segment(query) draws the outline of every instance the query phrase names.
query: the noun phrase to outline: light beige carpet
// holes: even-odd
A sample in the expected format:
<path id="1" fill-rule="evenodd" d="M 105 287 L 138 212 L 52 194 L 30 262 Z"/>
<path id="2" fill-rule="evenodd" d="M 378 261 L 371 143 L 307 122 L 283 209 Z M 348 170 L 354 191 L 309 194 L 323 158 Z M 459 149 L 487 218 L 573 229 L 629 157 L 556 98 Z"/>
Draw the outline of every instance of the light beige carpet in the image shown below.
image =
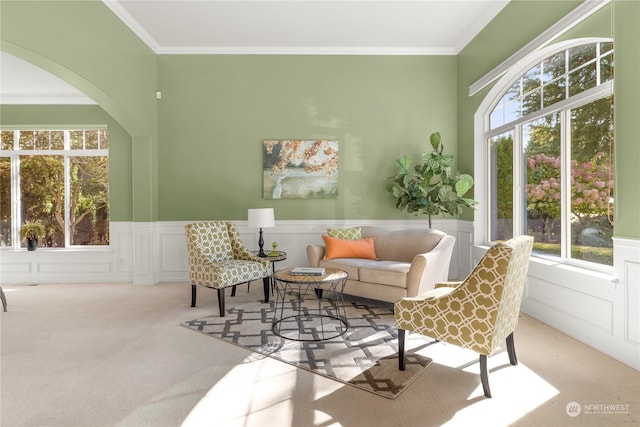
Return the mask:
<path id="1" fill-rule="evenodd" d="M 631 426 L 640 425 L 640 373 L 635 370 L 527 316 L 522 316 L 514 336 L 519 365 L 510 366 L 506 352 L 500 350 L 488 360 L 492 400 L 483 397 L 476 355 L 442 344 L 428 346 L 424 352 L 434 362 L 396 399 L 386 399 L 268 357 L 256 357 L 256 353 L 178 326 L 182 322 L 212 315 L 218 311 L 215 291 L 198 289 L 198 307 L 190 308 L 190 284 L 182 282 L 143 286 L 128 284 L 44 284 L 37 286 L 14 286 L 3 283 L 9 312 L 0 312 L 0 426 L 5 427 L 324 427 L 464 427 L 473 426 L 562 427 Z M 256 282 L 248 293 L 243 286 L 234 298 L 227 295 L 227 308 L 262 300 L 262 286 Z M 610 413 L 584 410 L 602 405 L 624 405 L 624 411 Z M 582 410 L 576 417 L 567 414 L 567 404 L 577 402 Z"/>

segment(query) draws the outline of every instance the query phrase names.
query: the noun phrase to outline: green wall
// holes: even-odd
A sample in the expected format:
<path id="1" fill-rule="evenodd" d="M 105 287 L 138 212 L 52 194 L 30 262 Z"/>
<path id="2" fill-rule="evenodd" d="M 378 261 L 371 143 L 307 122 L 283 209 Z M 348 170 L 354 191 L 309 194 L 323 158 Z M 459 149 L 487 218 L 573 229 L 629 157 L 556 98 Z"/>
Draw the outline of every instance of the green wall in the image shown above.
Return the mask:
<path id="1" fill-rule="evenodd" d="M 111 117 L 98 106 L 11 105 L 2 105 L 0 109 L 1 124 L 3 128 L 18 128 L 27 129 L 31 126 L 37 126 L 41 129 L 44 125 L 56 129 L 67 127 L 93 125 L 107 125 L 109 132 L 109 161 L 110 213 L 110 220 L 115 221 L 130 221 L 133 213 L 131 184 L 132 178 L 131 136 Z"/>
<path id="2" fill-rule="evenodd" d="M 62 78 L 88 95 L 131 136 L 131 182 L 112 196 L 113 219 L 141 221 L 215 219 L 245 219 L 247 207 L 274 206 L 278 219 L 359 219 L 404 218 L 406 214 L 393 209 L 393 201 L 383 188 L 394 169 L 394 160 L 407 151 L 417 157 L 428 148 L 428 134 L 439 129 L 447 144 L 446 152 L 457 155 L 456 170 L 473 172 L 473 114 L 489 88 L 470 98 L 467 91 L 470 85 L 581 3 L 577 0 L 554 1 L 514 0 L 457 56 L 274 56 L 156 55 L 99 0 L 75 1 L 0 1 L 0 49 L 28 61 Z M 638 195 L 640 150 L 639 30 L 640 2 L 614 0 L 612 21 L 616 45 L 616 236 L 639 238 L 640 199 Z M 338 138 L 340 145 L 340 197 L 336 200 L 266 200 L 261 198 L 261 141 L 266 138 Z M 588 33 L 601 28 L 601 24 L 590 22 Z M 155 89 L 162 90 L 162 101 L 155 100 Z M 20 121 L 21 110 L 16 109 L 12 120 Z M 463 218 L 472 219 L 469 211 Z"/>
<path id="3" fill-rule="evenodd" d="M 458 55 L 458 117 L 459 155 L 458 160 L 461 170 L 474 171 L 474 114 L 492 86 L 485 88 L 471 98 L 469 94 L 469 86 L 474 83 L 576 7 L 582 1 L 563 1 L 547 2 L 512 0 Z M 473 219 L 472 213 L 466 212 L 465 219 Z"/>
<path id="4" fill-rule="evenodd" d="M 615 0 L 614 4 L 615 72 L 614 106 L 615 114 L 616 196 L 616 205 L 614 231 L 617 236 L 636 238 L 640 238 L 640 90 L 640 26 L 640 1 L 621 1 Z"/>
<path id="5" fill-rule="evenodd" d="M 615 37 L 615 104 L 616 206 L 614 232 L 617 237 L 639 238 L 640 199 L 639 194 L 640 172 L 640 127 L 638 119 L 640 99 L 639 79 L 640 73 L 640 34 L 637 24 L 640 20 L 640 2 L 616 0 L 560 37 L 558 41 L 578 37 Z M 473 96 L 468 96 L 468 87 L 579 5 L 582 1 L 564 1 L 548 2 L 512 0 L 501 12 L 458 56 L 458 105 L 459 165 L 462 170 L 473 170 L 473 138 L 474 114 L 490 89 L 491 85 Z"/>
<path id="6" fill-rule="evenodd" d="M 452 56 L 289 56 L 161 55 L 159 59 L 159 87 L 163 93 L 160 108 L 160 220 L 246 219 L 247 209 L 255 207 L 274 207 L 277 219 L 377 219 L 407 216 L 394 208 L 394 200 L 384 188 L 395 171 L 395 159 L 408 151 L 416 157 L 429 150 L 428 135 L 438 129 L 444 136 L 448 153 L 456 154 L 456 59 Z M 334 200 L 269 200 L 262 197 L 262 139 L 337 139 L 339 143 L 339 198 Z"/>
<path id="7" fill-rule="evenodd" d="M 1 0 L 0 5 L 0 49 L 42 68 L 66 81 L 90 97 L 121 125 L 131 137 L 133 142 L 131 153 L 133 160 L 132 178 L 133 204 L 131 216 L 122 220 L 153 221 L 158 218 L 157 183 L 157 103 L 155 96 L 157 81 L 157 56 L 118 18 L 99 0 L 69 1 L 17 1 Z M 112 206 L 118 213 L 129 210 L 125 206 L 121 209 L 117 204 Z M 115 195 L 116 201 L 120 199 L 120 195 Z"/>

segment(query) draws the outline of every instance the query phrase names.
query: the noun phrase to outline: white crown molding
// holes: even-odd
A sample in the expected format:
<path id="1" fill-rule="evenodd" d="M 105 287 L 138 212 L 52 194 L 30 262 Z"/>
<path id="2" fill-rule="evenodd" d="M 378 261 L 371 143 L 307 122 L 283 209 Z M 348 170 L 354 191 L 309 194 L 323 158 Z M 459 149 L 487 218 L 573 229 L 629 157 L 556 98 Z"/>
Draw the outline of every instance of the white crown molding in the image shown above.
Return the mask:
<path id="1" fill-rule="evenodd" d="M 510 0 L 500 0 L 493 3 L 490 9 L 485 12 L 485 14 L 475 21 L 474 25 L 470 26 L 465 33 L 460 39 L 456 45 L 454 51 L 456 55 L 464 49 L 481 31 L 487 25 L 497 16 L 500 11 L 506 7 Z"/>
<path id="2" fill-rule="evenodd" d="M 477 81 L 469 86 L 469 96 L 473 96 L 504 74 L 511 67 L 532 52 L 543 47 L 581 22 L 606 5 L 612 0 L 586 0 L 542 33 Z"/>
<path id="3" fill-rule="evenodd" d="M 300 47 L 281 46 L 277 47 L 245 46 L 182 46 L 180 47 L 161 47 L 155 52 L 158 54 L 196 54 L 227 55 L 409 55 L 419 56 L 424 55 L 456 55 L 455 49 L 443 48 L 392 47 L 394 48 L 368 47 Z"/>
<path id="4" fill-rule="evenodd" d="M 105 5 L 146 44 L 157 54 L 160 50 L 160 47 L 156 40 L 141 26 L 117 0 L 102 0 Z"/>
<path id="5" fill-rule="evenodd" d="M 44 94 L 24 93 L 13 93 L 8 94 L 2 94 L 0 97 L 0 105 L 96 105 L 96 102 L 85 96 L 73 94 L 54 94 L 48 93 Z"/>

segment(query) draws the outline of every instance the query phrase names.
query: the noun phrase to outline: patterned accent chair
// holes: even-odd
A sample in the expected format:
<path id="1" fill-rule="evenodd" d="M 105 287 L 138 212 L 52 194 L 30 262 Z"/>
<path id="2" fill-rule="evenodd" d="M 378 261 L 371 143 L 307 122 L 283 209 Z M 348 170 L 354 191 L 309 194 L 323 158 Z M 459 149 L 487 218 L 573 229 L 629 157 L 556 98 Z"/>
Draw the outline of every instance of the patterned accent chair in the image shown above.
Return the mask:
<path id="1" fill-rule="evenodd" d="M 236 227 L 233 223 L 220 221 L 209 221 L 189 224 L 185 225 L 189 266 L 190 280 L 192 287 L 192 297 L 191 306 L 195 308 L 196 298 L 196 285 L 217 289 L 220 317 L 225 317 L 225 288 L 232 287 L 232 296 L 235 296 L 236 285 L 258 279 L 263 279 L 265 302 L 269 302 L 269 289 L 271 270 L 271 266 L 269 261 L 251 254 L 246 248 L 241 241 Z"/>
<path id="2" fill-rule="evenodd" d="M 398 329 L 399 361 L 399 370 L 405 370 L 405 358 L 404 351 L 405 331 L 416 332 L 438 340 L 472 350 L 480 354 L 479 358 L 483 390 L 486 397 L 491 398 L 488 380 L 487 358 L 505 338 L 510 364 L 517 365 L 513 336 L 516 327 L 526 279 L 533 242 L 533 238 L 528 236 L 520 236 L 503 243 L 498 243 L 489 249 L 466 279 L 461 282 L 440 283 L 432 290 L 412 298 L 406 297 L 396 302 L 394 308 L 395 325 Z"/>

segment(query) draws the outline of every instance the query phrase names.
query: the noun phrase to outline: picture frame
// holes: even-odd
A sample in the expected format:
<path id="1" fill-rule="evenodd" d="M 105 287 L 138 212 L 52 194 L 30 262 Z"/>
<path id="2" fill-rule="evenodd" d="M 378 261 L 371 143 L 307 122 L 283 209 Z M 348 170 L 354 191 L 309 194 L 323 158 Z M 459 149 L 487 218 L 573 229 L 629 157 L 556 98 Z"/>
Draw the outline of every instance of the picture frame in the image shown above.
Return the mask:
<path id="1" fill-rule="evenodd" d="M 301 139 L 285 140 L 268 139 L 263 141 L 263 198 L 268 199 L 334 199 L 338 198 L 339 158 L 339 145 L 337 140 L 319 140 Z"/>

